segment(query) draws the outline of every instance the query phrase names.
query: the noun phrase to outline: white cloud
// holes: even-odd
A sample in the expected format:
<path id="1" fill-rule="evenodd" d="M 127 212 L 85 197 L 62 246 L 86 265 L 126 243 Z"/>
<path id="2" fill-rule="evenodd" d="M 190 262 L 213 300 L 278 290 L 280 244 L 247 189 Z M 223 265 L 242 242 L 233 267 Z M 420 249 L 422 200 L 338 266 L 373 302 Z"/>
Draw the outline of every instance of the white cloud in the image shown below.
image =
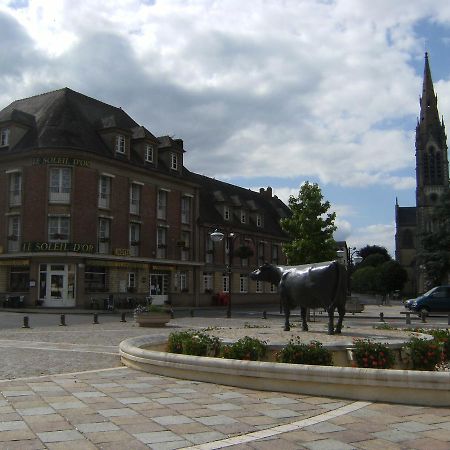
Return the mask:
<path id="1" fill-rule="evenodd" d="M 378 245 L 387 248 L 389 253 L 393 258 L 395 255 L 395 245 L 394 241 L 395 227 L 395 223 L 389 224 L 377 224 L 357 229 L 348 237 L 348 242 L 352 246 L 359 248 L 365 247 L 367 245 Z"/>

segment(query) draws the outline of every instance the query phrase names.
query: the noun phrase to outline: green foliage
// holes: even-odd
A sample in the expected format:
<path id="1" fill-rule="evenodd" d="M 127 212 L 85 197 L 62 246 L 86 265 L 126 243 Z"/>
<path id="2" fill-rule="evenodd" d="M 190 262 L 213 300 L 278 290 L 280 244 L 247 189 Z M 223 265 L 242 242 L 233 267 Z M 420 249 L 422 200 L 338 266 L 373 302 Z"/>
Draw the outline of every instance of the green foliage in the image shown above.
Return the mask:
<path id="1" fill-rule="evenodd" d="M 443 359 L 446 361 L 450 360 L 450 332 L 448 329 L 442 330 L 444 329 L 437 329 L 435 330 L 427 330 L 426 332 L 434 337 L 434 339 L 442 345 Z"/>
<path id="2" fill-rule="evenodd" d="M 220 348 L 220 342 L 218 338 L 196 330 L 185 330 L 187 331 L 174 332 L 169 335 L 167 348 L 169 352 L 176 353 L 199 356 L 217 356 Z"/>
<path id="3" fill-rule="evenodd" d="M 321 342 L 313 341 L 308 344 L 300 342 L 300 338 L 298 337 L 295 339 L 291 339 L 287 345 L 277 354 L 277 362 L 296 364 L 327 365 L 326 366 L 332 365 L 332 355 L 331 351 L 323 347 Z"/>
<path id="4" fill-rule="evenodd" d="M 329 260 L 336 258 L 336 244 L 333 238 L 333 234 L 336 229 L 335 223 L 336 213 L 328 213 L 331 204 L 327 201 L 323 202 L 323 196 L 320 188 L 318 184 L 306 182 L 300 189 L 298 197 L 292 196 L 289 199 L 289 206 L 292 212 L 292 216 L 281 220 L 280 222 L 283 229 L 289 236 L 290 242 L 283 245 L 283 249 L 288 259 L 289 264 L 302 264 L 311 263 Z"/>
<path id="5" fill-rule="evenodd" d="M 450 190 L 447 190 L 436 205 L 432 216 L 433 224 L 433 231 L 423 234 L 422 239 L 422 246 L 423 250 L 418 254 L 418 258 L 421 265 L 424 266 L 428 282 L 427 289 L 443 284 L 450 269 Z"/>
<path id="6" fill-rule="evenodd" d="M 356 292 L 365 293 L 375 293 L 377 289 L 378 279 L 378 272 L 376 267 L 368 266 L 357 270 L 353 274 L 351 280 L 352 290 Z"/>
<path id="7" fill-rule="evenodd" d="M 363 258 L 363 261 L 365 259 L 371 255 L 376 254 L 380 254 L 384 257 L 384 261 L 390 260 L 391 258 L 386 248 L 381 246 L 375 245 L 367 245 L 358 251 L 359 255 Z"/>
<path id="8" fill-rule="evenodd" d="M 386 259 L 386 256 L 382 254 L 378 253 L 373 253 L 363 259 L 357 267 L 358 269 L 366 267 L 377 267 L 381 265 L 390 259 Z"/>
<path id="9" fill-rule="evenodd" d="M 221 355 L 223 358 L 236 359 L 257 361 L 262 360 L 265 356 L 267 352 L 267 346 L 266 342 L 258 339 L 245 336 L 234 343 L 229 345 L 224 345 L 221 350 Z"/>
<path id="10" fill-rule="evenodd" d="M 380 294 L 385 295 L 394 291 L 402 289 L 408 278 L 406 270 L 396 261 L 391 260 L 383 263 L 379 268 L 378 291 Z"/>
<path id="11" fill-rule="evenodd" d="M 353 356 L 357 366 L 363 368 L 387 369 L 392 367 L 395 362 L 394 352 L 387 346 L 381 343 L 374 342 L 369 339 L 356 339 L 354 342 Z"/>
<path id="12" fill-rule="evenodd" d="M 412 364 L 413 370 L 428 370 L 432 371 L 435 370 L 436 366 L 442 362 L 442 344 L 435 340 L 427 340 L 414 337 L 407 343 L 406 348 L 409 354 Z"/>

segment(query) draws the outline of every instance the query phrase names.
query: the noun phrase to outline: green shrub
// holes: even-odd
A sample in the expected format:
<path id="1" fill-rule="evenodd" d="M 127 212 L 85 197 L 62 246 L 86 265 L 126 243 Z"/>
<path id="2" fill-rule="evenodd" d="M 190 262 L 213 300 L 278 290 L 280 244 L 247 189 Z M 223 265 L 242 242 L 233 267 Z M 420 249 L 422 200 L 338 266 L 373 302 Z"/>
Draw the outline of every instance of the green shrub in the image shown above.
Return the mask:
<path id="1" fill-rule="evenodd" d="M 434 339 L 437 341 L 442 344 L 443 360 L 444 361 L 449 361 L 450 359 L 450 331 L 447 329 L 439 329 L 435 330 L 430 330 L 426 332 L 430 334 L 434 337 Z"/>
<path id="2" fill-rule="evenodd" d="M 435 370 L 436 366 L 442 362 L 442 344 L 435 339 L 429 340 L 413 337 L 405 346 L 408 352 L 414 370 Z"/>
<path id="3" fill-rule="evenodd" d="M 321 342 L 313 341 L 307 344 L 300 342 L 300 338 L 296 337 L 295 339 L 291 339 L 287 345 L 277 354 L 277 361 L 283 363 L 302 364 L 325 365 L 332 365 L 332 355 L 331 351 L 323 347 Z"/>
<path id="4" fill-rule="evenodd" d="M 169 335 L 167 347 L 168 352 L 186 354 L 186 355 L 203 356 L 217 356 L 220 348 L 220 342 L 217 337 L 211 336 L 203 332 L 194 330 L 185 330 L 187 331 L 174 332 Z"/>
<path id="5" fill-rule="evenodd" d="M 258 361 L 264 358 L 267 352 L 267 346 L 266 342 L 258 339 L 245 336 L 234 343 L 229 345 L 224 345 L 221 350 L 221 356 L 225 358 Z"/>
<path id="6" fill-rule="evenodd" d="M 369 339 L 356 339 L 354 342 L 353 354 L 357 367 L 366 368 L 370 368 L 387 369 L 392 367 L 395 362 L 395 358 L 393 350 L 381 343 L 374 342 Z"/>

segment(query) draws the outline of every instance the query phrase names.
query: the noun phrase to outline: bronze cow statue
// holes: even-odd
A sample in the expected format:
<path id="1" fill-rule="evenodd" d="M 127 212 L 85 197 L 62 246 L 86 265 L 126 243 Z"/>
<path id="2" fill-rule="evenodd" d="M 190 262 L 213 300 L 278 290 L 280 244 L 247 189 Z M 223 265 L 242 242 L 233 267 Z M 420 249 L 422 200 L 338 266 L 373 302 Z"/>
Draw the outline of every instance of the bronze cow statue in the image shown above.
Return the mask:
<path id="1" fill-rule="evenodd" d="M 318 263 L 296 266 L 278 266 L 266 263 L 250 274 L 250 279 L 270 282 L 278 285 L 279 289 L 281 302 L 285 315 L 285 332 L 290 330 L 289 318 L 291 310 L 299 306 L 301 310 L 302 326 L 303 331 L 309 331 L 306 319 L 307 308 L 315 308 L 322 307 L 328 312 L 328 334 L 341 333 L 343 319 L 345 314 L 345 305 L 347 297 L 347 272 L 345 267 L 336 261 Z M 334 312 L 336 308 L 340 316 L 334 329 Z"/>

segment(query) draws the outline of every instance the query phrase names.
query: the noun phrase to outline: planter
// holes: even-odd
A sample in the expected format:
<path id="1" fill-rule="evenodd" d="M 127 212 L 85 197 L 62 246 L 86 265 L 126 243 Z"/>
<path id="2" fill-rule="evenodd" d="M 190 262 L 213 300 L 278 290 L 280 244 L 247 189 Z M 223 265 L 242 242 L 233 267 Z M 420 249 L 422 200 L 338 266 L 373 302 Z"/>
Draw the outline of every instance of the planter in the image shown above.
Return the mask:
<path id="1" fill-rule="evenodd" d="M 169 322 L 171 318 L 170 313 L 162 312 L 146 312 L 140 313 L 135 315 L 135 320 L 137 324 L 141 327 L 162 327 Z"/>

